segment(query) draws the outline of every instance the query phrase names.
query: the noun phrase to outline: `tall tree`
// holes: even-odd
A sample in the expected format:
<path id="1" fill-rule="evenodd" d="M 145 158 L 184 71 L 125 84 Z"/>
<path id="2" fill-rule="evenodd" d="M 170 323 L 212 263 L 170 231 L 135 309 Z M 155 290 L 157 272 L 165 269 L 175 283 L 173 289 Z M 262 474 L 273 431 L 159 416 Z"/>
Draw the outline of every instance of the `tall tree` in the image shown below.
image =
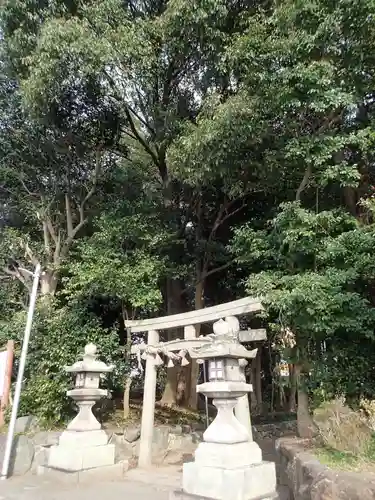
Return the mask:
<path id="1" fill-rule="evenodd" d="M 43 296 L 54 295 L 58 283 L 60 266 L 67 259 L 73 243 L 87 226 L 93 201 L 98 203 L 104 180 L 109 178 L 119 156 L 105 148 L 109 140 L 108 127 L 100 117 L 100 134 L 96 130 L 94 138 L 93 130 L 101 115 L 109 116 L 111 111 L 98 96 L 91 95 L 91 103 L 81 103 L 76 112 L 79 117 L 72 123 L 67 123 L 61 110 L 56 112 L 55 119 L 59 121 L 59 128 L 32 119 L 22 106 L 20 91 L 16 80 L 7 76 L 6 67 L 1 84 L 0 177 L 0 190 L 3 218 L 3 224 L 1 248 L 2 271 L 10 277 L 19 279 L 30 289 L 30 283 L 18 268 L 42 264 L 41 291 Z M 86 118 L 91 112 L 91 118 L 89 130 Z M 65 106 L 70 102 L 68 97 Z"/>
<path id="2" fill-rule="evenodd" d="M 243 206 L 243 191 L 229 191 L 218 183 L 215 191 L 203 190 L 184 186 L 185 179 L 175 175 L 169 163 L 167 150 L 188 123 L 195 124 L 207 96 L 213 93 L 227 95 L 231 87 L 228 70 L 221 65 L 228 40 L 239 29 L 241 14 L 253 8 L 247 2 L 207 1 L 192 5 L 184 1 L 124 2 L 117 0 L 82 2 L 28 2 L 27 8 L 24 0 L 6 3 L 3 16 L 4 31 L 11 57 L 22 83 L 24 101 L 36 116 L 46 118 L 61 129 L 58 119 L 61 114 L 68 117 L 72 127 L 80 116 L 79 109 L 80 102 L 87 102 L 89 93 L 87 82 L 94 83 L 97 93 L 104 96 L 107 104 L 112 104 L 118 114 L 117 130 L 122 140 L 130 149 L 130 160 L 136 160 L 141 153 L 145 160 L 154 167 L 154 181 L 159 187 L 161 197 L 160 216 L 176 235 L 168 250 L 170 262 L 176 263 L 171 267 L 164 292 L 167 313 L 179 312 L 189 307 L 191 299 L 183 292 L 191 282 L 193 290 L 193 307 L 202 307 L 204 299 L 204 284 L 206 277 L 230 264 L 221 255 L 215 258 L 215 242 L 220 226 Z M 187 227 L 193 227 L 197 250 L 193 251 L 186 263 L 186 247 L 190 241 L 192 231 L 186 231 Z M 25 14 L 25 9 L 33 12 L 33 22 Z M 181 274 L 181 260 L 185 261 L 185 274 Z M 68 95 L 70 107 L 64 102 Z M 208 220 L 211 228 L 204 227 Z M 190 268 L 195 270 L 191 279 Z"/>

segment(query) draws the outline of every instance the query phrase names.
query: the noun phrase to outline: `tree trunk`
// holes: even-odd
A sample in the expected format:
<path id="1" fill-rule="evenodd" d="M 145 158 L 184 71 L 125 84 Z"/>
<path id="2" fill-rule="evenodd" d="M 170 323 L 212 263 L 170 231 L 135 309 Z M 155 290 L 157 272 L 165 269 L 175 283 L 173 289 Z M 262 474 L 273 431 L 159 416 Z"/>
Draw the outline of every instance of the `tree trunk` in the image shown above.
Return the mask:
<path id="1" fill-rule="evenodd" d="M 177 400 L 177 366 L 172 368 L 167 368 L 167 372 L 166 383 L 161 400 L 160 400 L 159 404 L 167 406 L 172 406 L 176 404 Z"/>
<path id="2" fill-rule="evenodd" d="M 58 277 L 56 271 L 48 269 L 42 273 L 40 278 L 41 294 L 42 298 L 44 297 L 53 296 L 55 293 L 57 288 L 58 282 Z"/>
<path id="3" fill-rule="evenodd" d="M 296 373 L 296 378 L 298 386 L 298 395 L 297 418 L 297 428 L 299 437 L 311 439 L 316 435 L 316 428 L 312 418 L 310 414 L 309 407 L 308 395 L 301 384 L 301 372 L 302 370 L 300 365 L 295 365 L 294 370 Z"/>
<path id="4" fill-rule="evenodd" d="M 167 284 L 167 311 L 168 315 L 176 314 L 183 311 L 182 294 L 182 286 L 180 280 L 168 279 Z M 177 403 L 177 380 L 179 372 L 179 367 L 175 367 L 171 368 L 167 368 L 167 372 L 166 383 L 160 403 L 162 405 L 171 406 Z M 168 341 L 182 336 L 179 333 L 179 329 L 167 329 Z"/>
<path id="5" fill-rule="evenodd" d="M 279 379 L 280 382 L 278 386 L 279 405 L 279 409 L 283 411 L 285 410 L 286 406 L 286 397 L 284 388 L 281 377 Z"/>
<path id="6" fill-rule="evenodd" d="M 183 406 L 187 401 L 188 380 L 187 378 L 190 374 L 190 371 L 187 370 L 190 365 L 183 367 L 179 366 L 177 367 L 176 388 L 176 404 L 179 406 Z"/>
<path id="7" fill-rule="evenodd" d="M 190 369 L 190 379 L 189 390 L 188 407 L 196 411 L 198 406 L 197 391 L 197 384 L 199 373 L 199 366 L 196 360 L 191 360 Z M 204 284 L 202 279 L 196 286 L 195 293 L 195 309 L 198 310 L 204 308 Z M 195 325 L 196 338 L 200 335 L 200 331 L 201 325 Z"/>
<path id="8" fill-rule="evenodd" d="M 359 216 L 358 215 L 357 205 L 356 192 L 355 188 L 347 186 L 343 188 L 343 193 L 345 204 L 349 212 L 355 217 Z"/>
<path id="9" fill-rule="evenodd" d="M 289 403 L 288 408 L 290 412 L 295 412 L 297 407 L 296 397 L 297 393 L 297 373 L 293 364 L 289 364 L 289 372 L 290 388 L 290 392 Z"/>

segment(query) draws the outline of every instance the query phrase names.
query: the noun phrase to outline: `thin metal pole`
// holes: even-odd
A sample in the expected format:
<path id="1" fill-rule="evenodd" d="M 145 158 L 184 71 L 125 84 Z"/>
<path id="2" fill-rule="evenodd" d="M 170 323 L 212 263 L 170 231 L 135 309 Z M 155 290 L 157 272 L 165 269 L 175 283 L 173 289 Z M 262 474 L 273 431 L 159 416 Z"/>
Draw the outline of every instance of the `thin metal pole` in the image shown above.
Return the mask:
<path id="1" fill-rule="evenodd" d="M 15 391 L 9 427 L 7 437 L 1 475 L 1 480 L 5 480 L 8 476 L 9 466 L 14 437 L 15 426 L 16 422 L 20 398 L 25 367 L 31 330 L 37 295 L 38 291 L 38 287 L 41 270 L 40 264 L 38 264 L 33 275 L 33 284 L 28 312 L 21 353 Z"/>

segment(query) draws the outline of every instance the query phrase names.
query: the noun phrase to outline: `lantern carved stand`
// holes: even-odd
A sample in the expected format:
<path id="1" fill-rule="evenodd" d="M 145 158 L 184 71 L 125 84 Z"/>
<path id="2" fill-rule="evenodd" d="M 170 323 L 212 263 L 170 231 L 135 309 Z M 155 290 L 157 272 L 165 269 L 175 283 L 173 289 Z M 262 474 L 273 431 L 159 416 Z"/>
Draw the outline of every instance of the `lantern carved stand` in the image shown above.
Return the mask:
<path id="1" fill-rule="evenodd" d="M 113 371 L 113 366 L 108 366 L 95 358 L 97 350 L 95 344 L 88 344 L 85 348 L 83 359 L 70 366 L 66 367 L 66 371 L 76 375 L 75 388 L 67 391 L 67 395 L 75 401 L 79 410 L 77 416 L 68 424 L 67 429 L 60 435 L 59 444 L 51 447 L 48 462 L 48 468 L 71 472 L 77 472 L 98 467 L 114 465 L 115 461 L 115 448 L 114 444 L 108 444 L 109 438 L 92 412 L 92 408 L 96 402 L 105 397 L 109 397 L 109 391 L 99 388 L 100 376 Z"/>
<path id="2" fill-rule="evenodd" d="M 210 336 L 212 343 L 189 351 L 192 358 L 208 361 L 209 381 L 197 386 L 197 391 L 212 399 L 218 410 L 217 416 L 204 433 L 203 440 L 195 451 L 195 462 L 184 463 L 183 470 L 182 490 L 173 492 L 171 498 L 185 500 L 191 499 L 238 500 L 273 499 L 276 492 L 276 475 L 274 463 L 262 461 L 262 453 L 245 426 L 236 418 L 233 411 L 239 399 L 252 390 L 252 386 L 243 380 L 242 370 L 243 360 L 255 357 L 257 350 L 249 351 L 239 343 L 239 326 L 237 318 L 230 317 L 219 321 L 213 325 L 214 334 Z"/>

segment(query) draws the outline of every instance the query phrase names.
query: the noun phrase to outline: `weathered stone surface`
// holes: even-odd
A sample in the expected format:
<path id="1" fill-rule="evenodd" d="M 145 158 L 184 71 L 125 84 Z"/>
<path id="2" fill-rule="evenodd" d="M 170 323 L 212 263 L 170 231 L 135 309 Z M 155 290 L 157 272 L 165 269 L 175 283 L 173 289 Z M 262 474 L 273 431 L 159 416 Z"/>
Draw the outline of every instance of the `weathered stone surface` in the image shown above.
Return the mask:
<path id="1" fill-rule="evenodd" d="M 130 443 L 126 441 L 122 435 L 117 434 L 113 434 L 110 438 L 109 444 L 115 444 L 115 462 L 117 463 L 124 460 L 128 460 L 135 455 L 135 443 Z"/>
<path id="2" fill-rule="evenodd" d="M 9 469 L 9 475 L 13 475 L 17 476 L 26 474 L 30 469 L 33 461 L 34 455 L 34 447 L 30 439 L 23 435 L 17 435 L 14 440 L 10 462 Z M 5 451 L 6 435 L 0 435 L 0 462 L 2 465 Z"/>
<path id="3" fill-rule="evenodd" d="M 158 450 L 163 450 L 168 448 L 169 441 L 170 427 L 166 425 L 165 426 L 161 426 L 157 427 L 154 428 L 153 437 L 153 449 Z"/>
<path id="4" fill-rule="evenodd" d="M 38 472 L 39 467 L 43 467 L 44 465 L 45 467 L 48 462 L 49 454 L 49 447 L 39 446 L 41 445 L 35 445 L 34 448 L 34 458 L 32 464 L 31 471 L 33 474 L 37 474 Z"/>
<path id="5" fill-rule="evenodd" d="M 191 424 L 191 428 L 194 433 L 194 431 L 198 432 L 202 431 L 203 432 L 206 428 L 206 423 L 200 422 L 194 422 Z"/>
<path id="6" fill-rule="evenodd" d="M 193 431 L 190 426 L 186 426 L 185 431 L 189 429 L 190 433 L 184 433 L 182 426 L 178 425 L 172 426 L 166 425 L 162 425 L 154 428 L 152 448 L 153 463 L 158 464 L 181 464 L 191 457 L 197 446 L 202 440 L 202 436 L 203 432 Z M 127 459 L 138 456 L 140 443 L 139 439 L 132 442 L 128 441 L 124 436 L 112 436 L 111 441 L 116 447 L 116 460 Z"/>
<path id="7" fill-rule="evenodd" d="M 128 461 L 123 461 L 112 465 L 82 470 L 77 472 L 66 473 L 66 472 L 46 467 L 40 466 L 37 471 L 37 475 L 47 477 L 50 479 L 66 483 L 79 483 L 90 482 L 94 480 L 111 480 L 122 479 L 128 468 Z"/>
<path id="8" fill-rule="evenodd" d="M 195 444 L 199 444 L 202 440 L 203 442 L 203 431 L 195 431 L 191 434 L 192 440 L 192 442 Z"/>
<path id="9" fill-rule="evenodd" d="M 135 426 L 137 427 L 128 427 L 124 429 L 124 438 L 126 442 L 132 443 L 136 441 L 140 438 L 141 433 L 141 429 L 140 426 Z"/>
<path id="10" fill-rule="evenodd" d="M 171 427 L 171 432 L 178 435 L 183 433 L 183 426 L 181 425 L 175 425 Z M 190 433 L 190 430 L 189 431 Z"/>
<path id="11" fill-rule="evenodd" d="M 41 431 L 32 435 L 31 439 L 35 447 L 36 446 L 44 446 L 46 447 L 58 444 L 59 436 L 60 438 L 61 432 L 59 431 Z"/>
<path id="12" fill-rule="evenodd" d="M 216 417 L 204 432 L 204 441 L 199 444 L 194 454 L 194 462 L 183 463 L 182 493 L 204 499 L 225 500 L 264 500 L 274 497 L 276 493 L 276 471 L 274 463 L 262 461 L 262 453 L 259 445 L 252 440 L 249 406 L 247 402 L 247 393 L 252 390 L 252 386 L 246 383 L 245 377 L 241 371 L 246 359 L 253 359 L 257 350 L 249 351 L 238 342 L 239 322 L 236 317 L 229 316 L 213 325 L 212 345 L 204 349 L 197 348 L 190 352 L 191 357 L 208 360 L 209 381 L 197 386 L 197 392 L 211 399 L 218 411 Z"/>
<path id="13" fill-rule="evenodd" d="M 307 440 L 284 438 L 278 441 L 276 447 L 278 455 L 279 469 L 279 480 L 280 484 L 288 487 L 295 500 L 373 500 L 375 497 L 375 474 L 365 473 L 334 471 L 323 465 L 310 453 L 306 449 Z"/>
<path id="14" fill-rule="evenodd" d="M 193 436 L 189 434 L 175 435 L 177 434 L 170 433 L 169 436 L 168 444 L 168 448 L 172 450 L 185 450 L 183 451 L 189 450 L 194 451 L 196 447 L 196 445 L 194 441 L 193 440 Z"/>
<path id="15" fill-rule="evenodd" d="M 266 424 L 256 425 L 252 425 L 253 438 L 257 439 L 280 438 L 286 436 L 295 436 L 297 433 L 297 424 L 295 419 L 290 421 L 285 421 Z"/>
<path id="16" fill-rule="evenodd" d="M 36 417 L 31 415 L 27 415 L 27 416 L 18 417 L 16 420 L 15 429 L 15 434 L 21 434 L 31 432 L 35 432 L 39 431 L 39 426 L 38 421 Z"/>
<path id="17" fill-rule="evenodd" d="M 217 467 L 203 467 L 194 463 L 185 463 L 183 467 L 183 479 L 182 490 L 186 493 L 200 497 L 218 500 L 254 500 L 265 499 L 274 497 L 276 490 L 276 483 L 275 468 L 273 463 L 265 462 L 250 466 L 229 470 L 225 468 Z"/>
<path id="18" fill-rule="evenodd" d="M 82 446 L 78 447 L 72 446 L 54 446 L 50 448 L 48 463 L 48 467 L 69 472 L 78 472 L 83 470 L 114 465 L 115 461 L 115 446 L 110 444 L 105 445 L 93 446 Z"/>
<path id="19" fill-rule="evenodd" d="M 206 425 L 198 422 L 191 425 L 164 425 L 155 427 L 155 431 L 153 449 L 153 462 L 157 464 L 181 464 L 190 460 L 198 444 L 203 441 L 203 431 Z M 139 445 L 140 426 L 134 425 L 127 427 L 123 432 L 120 428 L 106 429 L 110 444 L 115 444 L 115 463 L 125 460 L 129 460 L 133 457 L 137 457 Z M 61 432 L 59 431 L 40 431 L 28 437 L 32 442 L 34 446 L 34 457 L 31 470 L 34 474 L 39 467 L 47 465 L 50 446 L 57 445 Z M 295 427 L 295 422 L 283 422 L 279 423 L 265 424 L 253 427 L 257 433 L 257 438 L 265 436 L 275 436 L 292 434 Z"/>

